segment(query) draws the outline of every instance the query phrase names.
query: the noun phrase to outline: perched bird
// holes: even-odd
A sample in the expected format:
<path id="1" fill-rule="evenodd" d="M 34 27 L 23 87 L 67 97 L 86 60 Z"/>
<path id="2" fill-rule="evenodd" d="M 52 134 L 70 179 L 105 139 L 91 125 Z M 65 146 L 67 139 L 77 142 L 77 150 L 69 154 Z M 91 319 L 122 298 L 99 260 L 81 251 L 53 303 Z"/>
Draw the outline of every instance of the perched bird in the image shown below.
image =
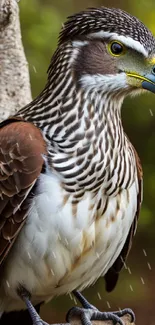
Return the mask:
<path id="1" fill-rule="evenodd" d="M 49 67 L 47 84 L 39 96 L 14 116 L 1 123 L 0 128 L 0 256 L 1 263 L 0 302 L 1 323 L 5 324 L 6 317 L 16 311 L 22 314 L 21 310 L 28 307 L 34 324 L 45 324 L 34 311 L 32 304 L 37 305 L 55 296 L 74 291 L 75 295 L 80 296 L 76 289 L 81 290 L 92 284 L 101 276 L 105 276 L 107 290 L 111 291 L 115 286 L 121 269 L 131 247 L 132 239 L 135 232 L 142 198 L 142 171 L 140 161 L 134 148 L 123 129 L 121 118 L 121 108 L 124 98 L 128 95 L 135 95 L 147 90 L 155 93 L 155 39 L 149 30 L 136 18 L 119 9 L 99 8 L 92 8 L 69 17 L 61 31 L 57 50 L 53 56 Z M 96 317 L 118 320 L 119 314 L 95 312 L 91 315 L 91 306 L 83 301 L 85 317 L 81 318 L 88 324 L 90 318 Z"/>

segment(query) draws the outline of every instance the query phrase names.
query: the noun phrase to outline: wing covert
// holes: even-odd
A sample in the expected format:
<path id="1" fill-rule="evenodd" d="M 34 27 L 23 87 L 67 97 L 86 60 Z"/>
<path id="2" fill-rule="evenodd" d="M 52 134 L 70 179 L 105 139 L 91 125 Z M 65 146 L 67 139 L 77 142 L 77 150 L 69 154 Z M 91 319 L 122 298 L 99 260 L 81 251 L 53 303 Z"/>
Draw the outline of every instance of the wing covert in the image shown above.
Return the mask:
<path id="1" fill-rule="evenodd" d="M 140 160 L 138 155 L 134 147 L 131 145 L 135 155 L 136 164 L 137 168 L 138 185 L 137 200 L 137 210 L 128 235 L 124 246 L 120 254 L 112 266 L 104 276 L 106 284 L 106 289 L 109 293 L 110 292 L 115 288 L 119 275 L 119 273 L 123 267 L 125 263 L 131 248 L 132 244 L 133 237 L 135 234 L 137 228 L 137 224 L 141 205 L 143 192 L 143 188 L 142 184 L 143 180 L 142 181 L 143 175 L 142 168 Z"/>
<path id="2" fill-rule="evenodd" d="M 17 236 L 24 224 L 27 216 L 28 210 L 27 197 L 35 183 L 43 167 L 44 162 L 43 155 L 46 155 L 46 146 L 42 135 L 39 129 L 29 122 L 14 120 L 8 120 L 8 124 L 4 125 L 3 121 L 0 127 L 0 264 L 4 259 L 8 253 Z"/>

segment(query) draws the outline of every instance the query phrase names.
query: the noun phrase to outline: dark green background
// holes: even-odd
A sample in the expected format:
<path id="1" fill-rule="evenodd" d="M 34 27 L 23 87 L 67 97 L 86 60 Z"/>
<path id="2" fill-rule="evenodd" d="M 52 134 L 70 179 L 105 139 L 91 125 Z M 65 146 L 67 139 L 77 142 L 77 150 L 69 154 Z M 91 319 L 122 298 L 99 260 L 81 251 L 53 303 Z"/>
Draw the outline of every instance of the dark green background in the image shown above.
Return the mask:
<path id="1" fill-rule="evenodd" d="M 138 152 L 141 159 L 144 171 L 144 200 L 137 232 L 127 265 L 128 269 L 124 269 L 121 274 L 119 282 L 114 292 L 110 294 L 106 294 L 104 290 L 104 280 L 100 279 L 92 288 L 85 290 L 86 296 L 99 308 L 108 310 L 113 310 L 125 307 L 132 307 L 136 311 L 137 319 L 137 324 L 155 324 L 155 252 L 154 246 L 155 238 L 155 149 L 155 95 L 151 94 L 147 94 L 140 97 L 125 100 L 122 111 L 123 122 L 125 130 Z M 75 12 L 86 8 L 87 7 L 104 5 L 107 6 L 119 7 L 127 11 L 136 16 L 141 20 L 155 33 L 155 0 L 140 0 L 136 1 L 130 0 L 126 1 L 120 0 L 116 1 L 108 0 L 103 1 L 75 0 L 20 0 L 20 11 L 23 40 L 25 50 L 29 65 L 33 97 L 37 95 L 44 86 L 46 78 L 46 71 L 51 57 L 56 47 L 58 34 L 62 24 L 67 16 Z M 52 323 L 58 321 L 64 321 L 65 312 L 75 303 L 67 296 L 62 297 L 55 299 L 49 304 L 42 308 L 42 316 L 48 321 Z M 101 300 L 99 298 L 100 294 Z"/>

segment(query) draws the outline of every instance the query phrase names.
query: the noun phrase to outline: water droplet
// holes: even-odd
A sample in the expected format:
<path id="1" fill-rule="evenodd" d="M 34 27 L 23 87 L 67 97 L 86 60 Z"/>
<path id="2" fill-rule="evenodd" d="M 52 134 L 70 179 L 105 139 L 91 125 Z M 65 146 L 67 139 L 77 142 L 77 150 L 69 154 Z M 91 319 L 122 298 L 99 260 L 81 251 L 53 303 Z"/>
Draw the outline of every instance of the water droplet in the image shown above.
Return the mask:
<path id="1" fill-rule="evenodd" d="M 55 259 L 56 259 L 56 256 L 53 250 L 52 253 Z"/>
<path id="2" fill-rule="evenodd" d="M 9 289 L 10 287 L 10 285 L 8 281 L 6 279 L 6 284 Z"/>
<path id="3" fill-rule="evenodd" d="M 148 262 L 147 264 L 149 269 L 152 270 L 150 263 Z"/>
<path id="4" fill-rule="evenodd" d="M 141 276 L 141 280 L 142 284 L 145 284 L 144 280 Z"/>
<path id="5" fill-rule="evenodd" d="M 126 270 L 128 268 L 125 262 L 124 261 L 124 266 Z"/>
<path id="6" fill-rule="evenodd" d="M 146 250 L 144 248 L 143 250 L 144 256 L 147 256 Z"/>
<path id="7" fill-rule="evenodd" d="M 61 242 L 61 237 L 59 231 L 58 234 L 58 238 Z"/>
<path id="8" fill-rule="evenodd" d="M 111 309 L 110 303 L 108 301 L 106 302 L 109 309 Z"/>
<path id="9" fill-rule="evenodd" d="M 77 304 L 77 302 L 74 296 L 73 299 L 76 306 Z"/>
<path id="10" fill-rule="evenodd" d="M 30 253 L 28 251 L 27 253 L 30 260 L 32 259 Z"/>
<path id="11" fill-rule="evenodd" d="M 54 277 L 55 274 L 52 268 L 51 267 L 51 272 Z"/>
<path id="12" fill-rule="evenodd" d="M 37 73 L 36 67 L 34 65 L 32 66 L 35 73 Z"/>
<path id="13" fill-rule="evenodd" d="M 151 117 L 152 115 L 153 117 L 153 113 L 151 109 L 149 109 Z"/>
<path id="14" fill-rule="evenodd" d="M 70 293 L 69 292 L 70 299 L 73 300 L 72 294 Z"/>

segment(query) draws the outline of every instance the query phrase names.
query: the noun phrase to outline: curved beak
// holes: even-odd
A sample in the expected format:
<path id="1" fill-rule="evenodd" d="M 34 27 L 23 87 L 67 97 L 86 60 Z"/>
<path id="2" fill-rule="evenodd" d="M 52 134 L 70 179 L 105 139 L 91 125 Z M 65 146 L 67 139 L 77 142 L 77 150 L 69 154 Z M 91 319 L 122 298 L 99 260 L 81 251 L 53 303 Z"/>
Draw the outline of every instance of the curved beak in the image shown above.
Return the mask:
<path id="1" fill-rule="evenodd" d="M 141 86 L 142 84 L 142 88 L 150 91 L 154 93 L 155 93 L 155 75 L 151 73 L 152 74 L 148 74 L 145 76 L 145 80 L 142 82 Z"/>
<path id="2" fill-rule="evenodd" d="M 127 74 L 128 77 L 135 80 L 134 84 L 141 88 L 148 90 L 154 93 L 155 93 L 155 64 L 152 69 L 151 73 L 146 74 L 144 75 L 140 75 L 135 73 L 129 72 Z"/>

